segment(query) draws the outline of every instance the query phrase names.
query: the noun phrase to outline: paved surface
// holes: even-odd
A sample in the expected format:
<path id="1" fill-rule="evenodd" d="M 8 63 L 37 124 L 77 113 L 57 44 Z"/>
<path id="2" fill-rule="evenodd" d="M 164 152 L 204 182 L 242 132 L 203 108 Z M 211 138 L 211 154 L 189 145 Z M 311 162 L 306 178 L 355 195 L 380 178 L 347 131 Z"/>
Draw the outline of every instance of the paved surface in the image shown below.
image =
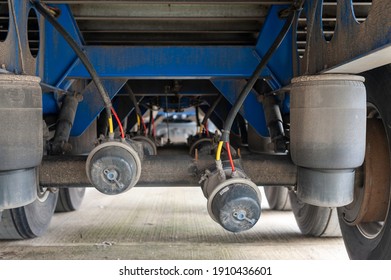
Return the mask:
<path id="1" fill-rule="evenodd" d="M 92 259 L 141 259 L 145 260 L 160 259 L 215 259 L 237 259 L 299 260 L 322 259 L 336 260 L 348 258 L 341 238 L 309 238 L 301 235 L 291 212 L 269 211 L 264 198 L 261 219 L 253 229 L 242 233 L 235 234 L 225 231 L 209 217 L 206 207 L 206 201 L 199 188 L 135 188 L 124 194 L 117 196 L 105 196 L 94 190 L 88 190 L 82 207 L 79 211 L 70 213 L 56 213 L 46 235 L 36 239 L 24 241 L 0 242 L 0 259 Z"/>

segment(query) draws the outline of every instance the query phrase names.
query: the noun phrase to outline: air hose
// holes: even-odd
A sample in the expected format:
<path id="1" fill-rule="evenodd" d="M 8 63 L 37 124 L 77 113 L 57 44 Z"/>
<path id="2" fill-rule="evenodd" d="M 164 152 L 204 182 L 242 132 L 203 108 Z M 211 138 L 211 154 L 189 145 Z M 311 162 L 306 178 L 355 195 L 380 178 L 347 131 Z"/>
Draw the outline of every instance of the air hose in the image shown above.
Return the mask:
<path id="1" fill-rule="evenodd" d="M 94 67 L 87 56 L 79 45 L 65 29 L 57 20 L 54 15 L 49 8 L 44 6 L 39 0 L 30 0 L 31 3 L 36 9 L 62 36 L 73 50 L 83 64 L 90 75 L 104 103 L 105 109 L 107 113 L 109 125 L 109 132 L 112 136 L 114 132 L 113 130 L 112 111 L 114 111 L 110 97 L 107 92 L 96 71 Z M 119 127 L 122 127 L 121 123 L 118 123 Z"/>
<path id="2" fill-rule="evenodd" d="M 251 90 L 257 81 L 260 75 L 264 69 L 275 52 L 281 44 L 288 33 L 294 21 L 299 14 L 298 11 L 300 11 L 305 0 L 301 0 L 291 6 L 290 12 L 284 25 L 277 37 L 266 53 L 263 57 L 251 76 L 242 90 L 239 96 L 231 109 L 225 122 L 220 142 L 218 147 L 222 147 L 224 142 L 229 143 L 229 135 L 235 118 L 240 109 Z M 216 156 L 216 161 L 220 160 L 222 148 L 219 149 L 217 149 Z"/>

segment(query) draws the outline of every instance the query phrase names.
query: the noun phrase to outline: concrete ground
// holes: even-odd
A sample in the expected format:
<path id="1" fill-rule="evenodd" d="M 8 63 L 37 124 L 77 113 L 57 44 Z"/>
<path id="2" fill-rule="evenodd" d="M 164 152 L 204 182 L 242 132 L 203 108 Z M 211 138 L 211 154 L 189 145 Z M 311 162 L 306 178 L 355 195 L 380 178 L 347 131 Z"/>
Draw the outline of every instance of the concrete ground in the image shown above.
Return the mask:
<path id="1" fill-rule="evenodd" d="M 199 188 L 168 188 L 161 188 L 135 188 L 124 194 L 116 196 L 106 196 L 93 189 L 87 191 L 85 200 L 80 210 L 69 213 L 56 213 L 46 234 L 42 237 L 24 241 L 0 241 L 0 259 L 53 259 L 70 260 L 95 259 L 172 260 L 182 259 L 245 260 L 301 260 L 324 259 L 333 260 L 348 259 L 343 242 L 341 238 L 311 238 L 302 236 L 295 222 L 292 212 L 270 211 L 264 198 L 261 218 L 255 227 L 248 231 L 236 234 L 225 231 L 209 217 L 206 207 L 206 200 Z"/>

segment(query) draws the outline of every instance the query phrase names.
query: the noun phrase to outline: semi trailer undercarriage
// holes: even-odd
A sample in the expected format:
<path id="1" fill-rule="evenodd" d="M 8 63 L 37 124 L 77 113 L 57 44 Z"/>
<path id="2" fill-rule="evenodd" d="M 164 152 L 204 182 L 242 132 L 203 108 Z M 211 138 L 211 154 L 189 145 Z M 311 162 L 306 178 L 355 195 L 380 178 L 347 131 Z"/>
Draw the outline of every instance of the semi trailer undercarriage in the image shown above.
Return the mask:
<path id="1" fill-rule="evenodd" d="M 179 0 L 0 0 L 0 239 L 26 239 L 43 235 L 50 224 L 53 213 L 75 211 L 80 207 L 87 187 L 94 187 L 106 195 L 117 195 L 138 186 L 200 186 L 210 217 L 228 231 L 239 232 L 251 229 L 262 216 L 260 186 L 264 187 L 269 206 L 276 210 L 292 209 L 302 234 L 313 236 L 342 236 L 351 259 L 391 259 L 390 171 L 391 101 L 388 93 L 391 89 L 391 2 L 387 0 L 239 0 L 235 1 Z"/>

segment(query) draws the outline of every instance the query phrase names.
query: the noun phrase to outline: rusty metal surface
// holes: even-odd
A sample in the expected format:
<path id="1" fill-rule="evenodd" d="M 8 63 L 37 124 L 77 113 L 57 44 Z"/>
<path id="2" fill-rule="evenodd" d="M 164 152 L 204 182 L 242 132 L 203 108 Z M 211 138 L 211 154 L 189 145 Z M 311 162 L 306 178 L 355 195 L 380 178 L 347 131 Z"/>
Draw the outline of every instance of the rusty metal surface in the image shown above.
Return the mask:
<path id="1" fill-rule="evenodd" d="M 388 211 L 390 191 L 390 176 L 388 170 L 390 170 L 390 158 L 388 148 L 388 143 L 383 124 L 379 118 L 368 119 L 367 128 L 367 137 L 365 163 L 362 168 L 361 178 L 357 178 L 359 183 L 355 185 L 355 198 L 353 203 L 343 208 L 344 218 L 347 222 L 353 225 L 357 225 L 361 223 L 366 223 L 380 221 L 384 221 Z"/>
<path id="2" fill-rule="evenodd" d="M 208 157 L 200 158 L 196 161 L 188 155 L 177 155 L 173 154 L 168 156 L 166 155 L 145 157 L 142 163 L 141 177 L 137 186 L 199 186 L 200 172 L 214 164 L 213 157 Z M 296 184 L 296 168 L 291 161 L 289 156 L 283 155 L 279 156 L 263 155 L 245 155 L 242 155 L 242 166 L 247 175 L 252 181 L 258 185 L 265 185 L 269 186 L 276 185 L 290 186 Z M 85 164 L 86 156 L 75 156 L 73 157 L 65 156 L 45 157 L 40 168 L 40 183 L 44 186 L 78 186 L 89 185 L 85 169 Z"/>
<path id="3" fill-rule="evenodd" d="M 8 1 L 6 14 L 1 15 L 3 22 L 8 20 L 8 25 L 5 24 L 4 26 L 9 28 L 3 30 L 3 25 L 0 28 L 3 34 L 6 34 L 5 40 L 0 42 L 0 49 L 1 67 L 12 72 L 34 75 L 36 74 L 36 64 L 38 59 L 43 59 L 33 57 L 31 53 L 35 54 L 39 47 L 43 51 L 43 42 L 34 36 L 39 33 L 36 27 L 36 21 L 29 21 L 28 15 L 29 11 L 26 7 L 29 7 L 29 0 L 19 0 L 17 1 Z M 42 26 L 43 21 L 39 22 Z M 37 69 L 40 71 L 43 69 Z"/>
<path id="4" fill-rule="evenodd" d="M 335 14 L 336 18 L 336 27 L 331 38 L 326 39 L 323 30 L 322 16 L 323 18 L 322 2 L 318 0 L 313 1 L 307 1 L 307 34 L 305 50 L 301 64 L 301 74 L 313 74 L 328 70 L 335 68 L 337 72 L 342 72 L 342 68 L 338 70 L 338 66 L 379 51 L 391 46 L 391 17 L 389 16 L 391 11 L 391 1 L 387 0 L 379 0 L 371 2 L 365 1 L 340 0 L 335 3 L 329 4 L 336 6 Z M 366 18 L 360 19 L 356 17 L 353 3 L 360 4 L 369 4 L 369 10 Z M 383 55 L 383 59 L 377 61 L 377 65 L 370 65 L 371 68 L 391 63 L 391 57 Z M 363 64 L 360 68 L 355 69 L 354 66 L 343 69 L 347 73 L 355 73 L 367 70 Z"/>

